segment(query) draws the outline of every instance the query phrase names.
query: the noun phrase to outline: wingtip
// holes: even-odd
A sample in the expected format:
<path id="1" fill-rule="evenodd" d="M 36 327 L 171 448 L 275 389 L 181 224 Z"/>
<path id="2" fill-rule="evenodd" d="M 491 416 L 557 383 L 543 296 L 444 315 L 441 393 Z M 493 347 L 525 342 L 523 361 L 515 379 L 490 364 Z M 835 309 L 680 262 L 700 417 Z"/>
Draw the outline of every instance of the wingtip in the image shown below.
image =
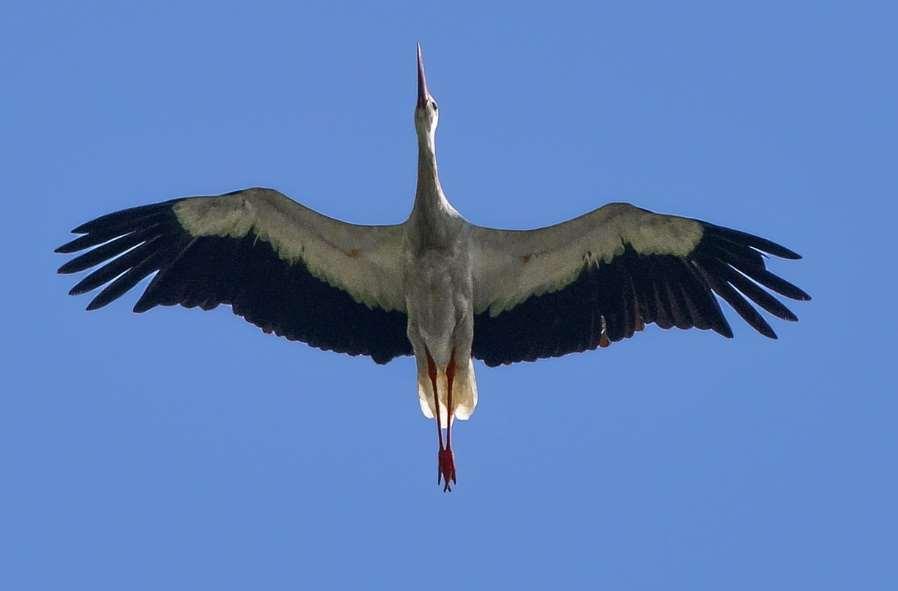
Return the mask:
<path id="1" fill-rule="evenodd" d="M 132 308 L 132 312 L 140 314 L 145 312 L 151 309 L 158 304 L 145 301 L 141 298 Z"/>
<path id="2" fill-rule="evenodd" d="M 774 243 L 778 248 L 778 251 L 769 253 L 780 258 L 791 260 L 800 260 L 804 257 L 798 253 L 788 248 L 778 244 Z"/>
<path id="3" fill-rule="evenodd" d="M 76 266 L 72 264 L 78 259 L 74 259 L 69 261 L 62 265 L 57 269 L 57 274 L 61 274 L 65 275 L 74 273 L 83 269 L 72 268 Z"/>
<path id="4" fill-rule="evenodd" d="M 750 233 L 706 222 L 699 222 L 703 224 L 703 230 L 717 237 L 753 248 L 762 253 L 785 259 L 797 260 L 803 257 L 792 250 L 773 241 Z"/>
<path id="5" fill-rule="evenodd" d="M 81 249 L 77 246 L 77 242 L 80 237 L 79 237 L 55 248 L 53 252 L 60 254 L 67 254 L 71 253 L 76 252 Z"/>
<path id="6" fill-rule="evenodd" d="M 724 337 L 730 339 L 734 338 L 734 334 L 730 325 L 722 313 L 718 306 L 717 313 L 718 311 L 717 320 L 711 326 L 712 330 Z M 714 303 L 716 303 L 715 299 Z"/>
<path id="7" fill-rule="evenodd" d="M 118 296 L 112 294 L 109 288 L 116 284 L 114 283 L 105 288 L 93 298 L 86 308 L 87 311 L 91 311 L 99 309 L 109 304 L 117 298 Z"/>
<path id="8" fill-rule="evenodd" d="M 750 323 L 758 332 L 766 337 L 775 340 L 779 338 L 777 334 L 766 320 L 758 313 L 758 317 L 759 321 L 755 323 Z"/>
<path id="9" fill-rule="evenodd" d="M 783 295 L 797 301 L 809 301 L 813 298 L 808 293 L 794 285 L 795 284 L 788 283 L 787 287 L 788 286 L 790 293 Z"/>
<path id="10" fill-rule="evenodd" d="M 70 233 L 77 234 L 84 234 L 88 233 L 90 227 L 93 223 L 93 221 L 89 221 L 91 222 L 86 222 L 72 229 Z"/>

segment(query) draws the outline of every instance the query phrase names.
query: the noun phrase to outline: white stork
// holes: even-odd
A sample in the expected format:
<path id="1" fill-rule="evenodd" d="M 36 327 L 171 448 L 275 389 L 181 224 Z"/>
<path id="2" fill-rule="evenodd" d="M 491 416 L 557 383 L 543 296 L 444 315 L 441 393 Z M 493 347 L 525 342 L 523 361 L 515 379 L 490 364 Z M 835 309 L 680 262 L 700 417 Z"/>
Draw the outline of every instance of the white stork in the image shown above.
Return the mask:
<path id="1" fill-rule="evenodd" d="M 435 153 L 438 106 L 427 87 L 420 47 L 417 58 L 418 91 L 414 119 L 419 146 L 417 187 L 412 212 L 403 224 L 386 226 L 353 225 L 316 213 L 273 189 L 251 188 L 221 195 L 180 198 L 107 214 L 72 230 L 81 236 L 56 249 L 62 254 L 91 249 L 61 266 L 59 273 L 74 273 L 98 266 L 71 289 L 72 296 L 105 286 L 86 308 L 100 309 L 155 273 L 133 310 L 141 313 L 161 304 L 210 309 L 223 304 L 265 331 L 326 350 L 368 356 L 381 365 L 400 355 L 416 356 L 418 395 L 423 414 L 436 420 L 438 439 L 438 479 L 447 491 L 457 481 L 450 439 L 453 419 L 469 419 L 478 401 L 472 357 L 493 366 L 595 349 L 632 336 L 650 322 L 662 327 L 711 329 L 728 338 L 734 336 L 714 294 L 729 303 L 744 320 L 765 337 L 777 336 L 747 298 L 778 318 L 795 321 L 797 317 L 764 288 L 796 300 L 810 300 L 804 291 L 766 270 L 765 254 L 796 260 L 800 255 L 764 238 L 689 218 L 659 214 L 624 203 L 612 203 L 564 223 L 530 231 L 489 229 L 467 222 L 448 201 L 440 185 Z"/>

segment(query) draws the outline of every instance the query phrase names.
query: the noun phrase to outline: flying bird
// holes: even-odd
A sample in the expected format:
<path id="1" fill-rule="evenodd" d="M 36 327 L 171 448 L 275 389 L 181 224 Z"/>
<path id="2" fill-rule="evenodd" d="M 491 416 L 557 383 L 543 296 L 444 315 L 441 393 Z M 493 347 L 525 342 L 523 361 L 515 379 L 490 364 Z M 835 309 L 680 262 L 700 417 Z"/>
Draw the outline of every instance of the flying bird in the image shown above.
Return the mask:
<path id="1" fill-rule="evenodd" d="M 811 299 L 804 291 L 767 270 L 766 255 L 799 260 L 799 254 L 767 239 L 695 219 L 655 213 L 626 203 L 611 203 L 564 223 L 528 231 L 492 229 L 471 224 L 447 200 L 438 175 L 435 134 L 439 118 L 438 104 L 428 89 L 420 45 L 417 51 L 417 101 L 413 117 L 418 143 L 417 185 L 411 214 L 402 225 L 354 225 L 324 216 L 269 188 L 250 188 L 220 195 L 179 198 L 106 214 L 73 229 L 79 237 L 55 249 L 62 254 L 87 250 L 60 267 L 59 273 L 74 273 L 97 267 L 70 289 L 73 296 L 103 287 L 86 309 L 100 309 L 155 273 L 133 310 L 141 313 L 161 304 L 210 309 L 223 304 L 264 331 L 325 350 L 368 356 L 381 365 L 398 356 L 415 355 L 418 397 L 424 415 L 435 420 L 438 440 L 437 481 L 446 492 L 457 482 L 450 430 L 455 419 L 469 419 L 478 399 L 473 357 L 493 366 L 593 350 L 630 337 L 652 322 L 661 327 L 710 329 L 728 338 L 734 336 L 717 298 L 727 302 L 752 328 L 772 339 L 777 335 L 749 300 L 780 319 L 794 321 L 798 318 L 769 291 L 797 300 Z"/>

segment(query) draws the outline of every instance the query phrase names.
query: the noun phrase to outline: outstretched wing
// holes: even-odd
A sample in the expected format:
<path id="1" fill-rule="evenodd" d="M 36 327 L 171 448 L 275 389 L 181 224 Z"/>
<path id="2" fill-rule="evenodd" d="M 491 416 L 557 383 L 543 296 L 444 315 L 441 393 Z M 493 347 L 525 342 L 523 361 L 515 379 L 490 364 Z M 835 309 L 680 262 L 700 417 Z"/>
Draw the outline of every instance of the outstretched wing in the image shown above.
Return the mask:
<path id="1" fill-rule="evenodd" d="M 728 302 L 745 321 L 763 335 L 776 339 L 776 334 L 747 298 L 779 318 L 795 321 L 796 316 L 763 288 L 797 300 L 811 299 L 804 291 L 766 270 L 765 253 L 789 259 L 801 258 L 793 251 L 760 237 L 688 218 L 658 214 L 626 204 L 614 203 L 562 224 L 531 231 L 499 230 L 475 227 L 472 236 L 474 247 L 475 323 L 473 355 L 491 365 L 543 358 L 592 349 L 629 337 L 652 321 L 661 327 L 712 329 L 728 338 L 733 335 L 714 294 Z"/>
<path id="2" fill-rule="evenodd" d="M 233 311 L 264 330 L 326 350 L 371 356 L 378 364 L 412 352 L 406 333 L 406 318 L 401 267 L 402 226 L 361 226 L 344 223 L 319 214 L 270 189 L 254 188 L 214 197 L 191 197 L 133 208 L 102 216 L 72 230 L 82 236 L 58 248 L 56 252 L 67 253 L 91 249 L 61 266 L 59 273 L 73 273 L 100 265 L 71 289 L 72 296 L 106 285 L 88 306 L 89 311 L 107 305 L 153 273 L 157 273 L 133 309 L 140 313 L 160 304 L 211 309 L 220 304 L 231 304 Z"/>

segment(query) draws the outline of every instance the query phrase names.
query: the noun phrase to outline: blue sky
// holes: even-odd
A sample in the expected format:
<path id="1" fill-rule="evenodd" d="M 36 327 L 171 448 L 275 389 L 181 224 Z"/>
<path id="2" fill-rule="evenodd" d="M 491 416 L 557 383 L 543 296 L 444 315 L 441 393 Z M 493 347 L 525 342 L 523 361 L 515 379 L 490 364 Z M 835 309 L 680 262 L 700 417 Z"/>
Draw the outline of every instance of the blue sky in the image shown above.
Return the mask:
<path id="1" fill-rule="evenodd" d="M 898 486 L 894 346 L 894 230 L 898 131 L 894 10 L 883 3 L 764 2 L 736 7 L 714 2 L 509 5 L 234 3 L 13 2 L 3 8 L 0 160 L 4 168 L 4 383 L 0 409 L 0 588 L 9 589 L 485 588 L 740 589 L 894 589 Z M 815 301 L 793 305 L 799 324 L 774 323 L 781 340 L 769 342 L 730 314 L 737 338 L 655 328 L 603 351 L 496 369 L 477 366 L 482 400 L 474 417 L 454 432 L 459 487 L 447 496 L 435 486 L 435 433 L 418 409 L 410 357 L 383 367 L 266 336 L 227 311 L 160 309 L 138 317 L 130 312 L 136 293 L 97 313 L 83 312 L 88 299 L 65 296 L 73 278 L 54 274 L 63 258 L 51 252 L 76 224 L 111 210 L 182 195 L 214 194 L 254 185 L 274 186 L 322 212 L 358 223 L 395 223 L 407 216 L 414 187 L 414 43 L 424 45 L 431 89 L 440 102 L 439 152 L 444 189 L 465 217 L 484 226 L 531 227 L 561 221 L 614 199 L 767 235 L 805 255 L 800 262 L 775 261 L 773 269 L 810 292 Z"/>

